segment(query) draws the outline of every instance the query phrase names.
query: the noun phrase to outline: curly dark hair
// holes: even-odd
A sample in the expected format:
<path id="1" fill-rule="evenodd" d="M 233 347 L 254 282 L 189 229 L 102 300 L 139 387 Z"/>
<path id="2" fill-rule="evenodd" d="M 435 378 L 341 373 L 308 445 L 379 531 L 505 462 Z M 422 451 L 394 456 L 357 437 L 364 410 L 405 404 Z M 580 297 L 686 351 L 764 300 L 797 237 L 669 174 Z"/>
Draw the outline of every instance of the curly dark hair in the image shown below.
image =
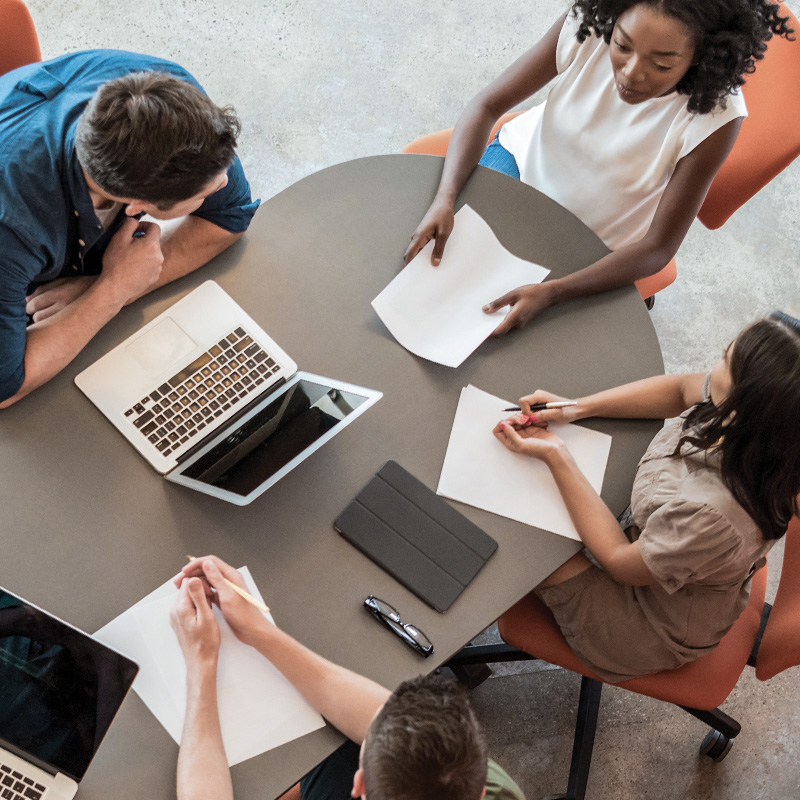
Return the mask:
<path id="1" fill-rule="evenodd" d="M 767 42 L 776 34 L 793 40 L 794 30 L 788 26 L 789 17 L 780 16 L 780 5 L 763 0 L 596 0 L 575 0 L 571 11 L 580 21 L 577 37 L 581 43 L 591 35 L 602 37 L 608 45 L 617 19 L 630 8 L 642 4 L 651 6 L 663 15 L 679 20 L 694 34 L 696 47 L 694 62 L 677 85 L 677 92 L 688 96 L 687 109 L 692 113 L 706 114 L 718 107 L 725 108 L 727 95 L 745 83 L 745 75 L 754 73 L 757 61 L 763 58 Z"/>
<path id="2" fill-rule="evenodd" d="M 800 321 L 782 312 L 775 312 L 769 317 L 755 323 L 741 332 L 735 341 L 729 359 L 731 390 L 718 407 L 708 400 L 696 405 L 685 418 L 682 435 L 674 455 L 678 457 L 684 444 L 688 444 L 692 453 L 719 446 L 721 454 L 721 476 L 735 498 L 754 520 L 766 538 L 780 538 L 785 532 L 791 517 L 798 513 L 797 497 L 800 492 Z"/>

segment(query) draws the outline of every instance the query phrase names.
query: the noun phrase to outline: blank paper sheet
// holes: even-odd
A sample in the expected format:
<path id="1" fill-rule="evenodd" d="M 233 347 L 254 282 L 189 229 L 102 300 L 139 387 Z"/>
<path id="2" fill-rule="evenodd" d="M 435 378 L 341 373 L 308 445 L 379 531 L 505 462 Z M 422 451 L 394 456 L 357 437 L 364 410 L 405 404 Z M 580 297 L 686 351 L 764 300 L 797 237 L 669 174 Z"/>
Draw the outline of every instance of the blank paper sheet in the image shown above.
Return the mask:
<path id="1" fill-rule="evenodd" d="M 217 687 L 221 728 L 228 764 L 232 766 L 324 726 L 324 720 L 280 672 L 254 649 L 238 641 L 215 605 L 214 612 L 220 627 L 221 637 Z M 94 637 L 137 662 L 141 666 L 133 688 L 174 740 L 179 743 L 186 710 L 185 663 L 177 638 L 170 625 L 169 611 L 179 591 L 168 581 L 97 632 Z M 251 595 L 264 602 L 247 568 L 239 569 Z"/>
<path id="2" fill-rule="evenodd" d="M 491 395 L 471 385 L 462 389 L 437 491 L 439 495 L 539 528 L 573 539 L 580 540 L 549 469 L 543 462 L 531 457 L 511 452 L 492 435 L 496 424 L 510 415 L 504 409 L 516 404 Z M 611 436 L 572 424 L 551 424 L 549 429 L 564 441 L 580 469 L 598 493 L 601 489 L 611 444 Z"/>
<path id="3" fill-rule="evenodd" d="M 519 286 L 543 282 L 550 270 L 515 256 L 502 246 L 489 226 L 477 212 L 465 204 L 456 214 L 454 229 L 448 240 L 440 266 L 432 267 L 430 258 L 433 247 L 432 240 L 372 302 L 373 308 L 397 341 L 412 353 L 445 366 L 457 367 L 488 337 L 504 318 L 508 307 L 488 315 L 481 310 L 483 306 Z"/>

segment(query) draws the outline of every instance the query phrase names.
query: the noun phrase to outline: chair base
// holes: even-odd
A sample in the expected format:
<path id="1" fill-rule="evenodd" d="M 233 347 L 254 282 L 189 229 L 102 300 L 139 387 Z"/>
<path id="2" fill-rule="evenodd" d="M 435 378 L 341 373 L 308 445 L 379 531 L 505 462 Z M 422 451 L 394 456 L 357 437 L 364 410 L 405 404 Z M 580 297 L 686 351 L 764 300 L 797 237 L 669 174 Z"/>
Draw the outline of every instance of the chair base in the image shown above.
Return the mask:
<path id="1" fill-rule="evenodd" d="M 590 768 L 603 682 L 582 676 L 567 792 L 562 794 L 549 795 L 541 800 L 584 800 Z M 717 762 L 725 758 L 742 728 L 737 721 L 719 709 L 705 710 L 680 705 L 683 710 L 712 727 L 701 744 L 700 752 Z M 504 642 L 487 645 L 468 645 L 444 664 L 458 676 L 457 670 L 473 670 L 476 665 L 524 660 L 536 660 L 533 656 Z"/>

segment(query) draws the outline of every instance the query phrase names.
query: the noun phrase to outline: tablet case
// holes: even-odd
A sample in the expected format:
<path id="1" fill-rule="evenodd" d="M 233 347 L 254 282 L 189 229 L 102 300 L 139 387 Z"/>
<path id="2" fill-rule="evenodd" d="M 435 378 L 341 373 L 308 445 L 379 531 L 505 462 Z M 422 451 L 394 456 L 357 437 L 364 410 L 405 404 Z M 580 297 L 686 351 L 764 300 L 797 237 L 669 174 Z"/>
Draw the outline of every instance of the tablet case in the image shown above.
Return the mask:
<path id="1" fill-rule="evenodd" d="M 334 528 L 347 540 L 429 605 L 441 612 L 448 609 L 498 548 L 495 541 L 394 461 L 388 461 L 334 522 Z"/>

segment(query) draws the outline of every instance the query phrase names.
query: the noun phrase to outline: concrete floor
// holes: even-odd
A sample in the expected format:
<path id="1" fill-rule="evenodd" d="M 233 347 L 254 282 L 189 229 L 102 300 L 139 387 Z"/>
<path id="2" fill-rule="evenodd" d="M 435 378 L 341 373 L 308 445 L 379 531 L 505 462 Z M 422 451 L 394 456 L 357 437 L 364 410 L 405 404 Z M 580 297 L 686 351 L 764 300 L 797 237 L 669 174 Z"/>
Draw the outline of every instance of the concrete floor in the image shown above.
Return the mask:
<path id="1" fill-rule="evenodd" d="M 40 34 L 44 58 L 91 46 L 131 49 L 173 59 L 190 69 L 216 101 L 234 105 L 244 125 L 239 149 L 255 193 L 264 200 L 312 171 L 356 157 L 395 152 L 420 134 L 452 125 L 469 98 L 532 44 L 566 6 L 565 0 L 541 0 L 499 5 L 476 0 L 393 0 L 225 0 L 140 0 L 132 4 L 79 0 L 28 0 Z M 800 783 L 799 699 L 800 669 L 761 685 L 748 670 L 724 708 L 744 725 L 729 758 L 715 766 L 695 754 L 705 727 L 679 710 L 610 687 L 605 690 L 588 796 L 619 800 L 705 798 L 782 800 L 797 796 Z M 720 231 L 708 231 L 696 222 L 679 252 L 679 280 L 659 295 L 652 317 L 660 338 L 668 371 L 699 371 L 713 364 L 724 345 L 748 322 L 778 308 L 800 316 L 800 160 L 739 211 Z M 573 674 L 542 666 L 491 679 L 472 694 L 495 754 L 531 798 L 565 789 L 578 680 Z M 780 557 L 771 558 L 771 586 L 776 586 Z M 789 0 L 788 7 L 800 15 L 800 0 Z"/>

